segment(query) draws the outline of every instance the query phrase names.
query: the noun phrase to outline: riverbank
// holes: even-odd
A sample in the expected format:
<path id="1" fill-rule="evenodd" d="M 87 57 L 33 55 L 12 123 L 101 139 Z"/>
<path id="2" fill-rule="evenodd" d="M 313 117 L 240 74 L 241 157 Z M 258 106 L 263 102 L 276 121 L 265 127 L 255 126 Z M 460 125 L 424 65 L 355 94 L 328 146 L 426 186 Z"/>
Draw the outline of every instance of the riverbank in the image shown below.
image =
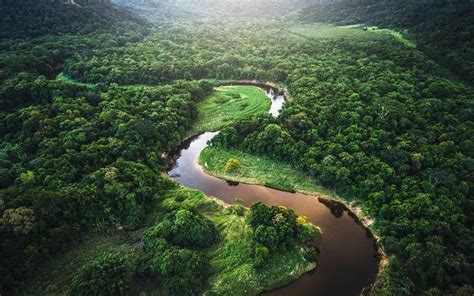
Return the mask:
<path id="1" fill-rule="evenodd" d="M 335 202 L 342 204 L 351 216 L 368 229 L 377 242 L 377 249 L 381 259 L 385 259 L 385 254 L 379 242 L 380 238 L 372 227 L 373 223 L 373 219 L 365 213 L 361 207 L 354 201 L 350 202 L 340 197 L 334 192 L 327 189 L 321 186 L 317 185 L 316 181 L 305 174 L 295 169 L 290 165 L 267 158 L 254 155 L 240 151 L 236 149 L 226 149 L 219 147 L 208 147 L 201 152 L 199 159 L 199 163 L 206 174 L 225 180 L 250 184 L 261 185 L 279 190 L 290 192 L 297 192 L 316 197 L 322 202 L 328 204 Z M 227 173 L 224 169 L 225 163 L 230 159 L 237 159 L 240 163 L 240 168 L 236 171 Z"/>
<path id="2" fill-rule="evenodd" d="M 323 239 L 320 243 L 321 256 L 318 256 L 318 268 L 315 273 L 301 276 L 305 271 L 312 269 L 297 268 L 300 272 L 290 271 L 277 273 L 281 276 L 289 275 L 299 279 L 284 287 L 270 292 L 269 295 L 281 295 L 299 293 L 316 293 L 324 295 L 335 293 L 339 295 L 360 293 L 361 289 L 372 284 L 379 270 L 378 266 L 377 245 L 370 233 L 354 215 L 341 203 L 332 202 L 338 197 L 333 195 L 328 201 L 334 204 L 329 204 L 320 193 L 324 191 L 324 197 L 333 194 L 321 187 L 315 187 L 316 182 L 309 180 L 306 175 L 288 166 L 283 171 L 281 166 L 276 167 L 261 165 L 253 169 L 266 175 L 285 176 L 270 182 L 261 183 L 254 180 L 246 180 L 252 184 L 261 184 L 275 188 L 271 190 L 267 187 L 255 185 L 239 184 L 235 182 L 228 182 L 203 172 L 198 163 L 200 154 L 207 146 L 208 141 L 215 136 L 217 132 L 207 132 L 198 136 L 192 137 L 182 145 L 174 160 L 175 165 L 168 172 L 169 176 L 184 186 L 197 189 L 210 196 L 214 196 L 228 204 L 241 203 L 248 207 L 254 203 L 259 201 L 269 205 L 283 206 L 294 209 L 300 215 L 307 216 L 309 222 L 319 226 L 324 232 Z M 272 108 L 278 112 L 270 112 L 273 116 L 278 116 L 280 108 L 275 108 L 278 102 L 284 102 L 283 96 L 279 95 L 278 101 L 273 94 L 279 93 L 272 88 L 267 94 L 267 99 L 271 98 Z M 342 286 L 333 266 L 344 269 L 351 279 Z M 295 177 L 294 184 L 306 183 L 304 187 L 296 188 L 285 180 L 291 177 Z M 349 242 L 352 247 L 348 249 L 339 247 Z M 204 111 L 200 116 L 210 118 Z M 258 163 L 258 159 L 254 159 L 251 163 Z M 319 199 L 315 199 L 313 195 L 319 195 Z M 223 109 L 223 104 L 216 107 Z M 290 193 L 296 191 L 305 193 Z M 229 159 L 224 157 L 224 162 Z"/>
<path id="3" fill-rule="evenodd" d="M 221 295 L 229 292 L 233 295 L 257 295 L 262 292 L 271 290 L 288 284 L 316 267 L 316 262 L 305 259 L 303 246 L 298 246 L 292 250 L 283 250 L 272 255 L 264 268 L 254 269 L 254 251 L 253 232 L 247 221 L 248 209 L 238 205 L 228 205 L 217 199 L 208 196 L 196 190 L 189 189 L 176 185 L 161 196 L 153 211 L 148 214 L 144 223 L 144 227 L 131 231 L 121 231 L 111 228 L 102 232 L 95 233 L 83 238 L 82 242 L 76 243 L 68 251 L 57 256 L 40 267 L 35 275 L 27 281 L 16 291 L 18 295 L 61 295 L 68 294 L 71 281 L 74 276 L 83 265 L 106 251 L 115 251 L 141 253 L 143 245 L 142 239 L 144 231 L 170 213 L 183 208 L 206 216 L 216 225 L 220 239 L 217 245 L 203 252 L 206 257 L 210 259 L 209 266 L 210 276 L 203 295 Z M 160 282 L 154 279 L 142 277 L 137 269 L 130 291 L 134 294 L 155 295 L 156 291 L 163 291 Z"/>

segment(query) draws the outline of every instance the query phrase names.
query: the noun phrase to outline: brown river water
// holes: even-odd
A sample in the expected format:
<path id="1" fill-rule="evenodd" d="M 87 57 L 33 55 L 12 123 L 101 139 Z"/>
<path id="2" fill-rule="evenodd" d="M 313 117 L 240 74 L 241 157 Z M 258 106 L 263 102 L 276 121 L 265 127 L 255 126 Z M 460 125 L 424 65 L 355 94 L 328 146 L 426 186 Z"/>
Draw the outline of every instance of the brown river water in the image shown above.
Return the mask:
<path id="1" fill-rule="evenodd" d="M 236 203 L 236 197 L 242 198 L 245 207 L 259 201 L 271 205 L 279 205 L 294 209 L 297 214 L 307 216 L 309 220 L 322 229 L 322 237 L 320 243 L 320 253 L 317 260 L 317 266 L 315 270 L 304 275 L 295 281 L 284 287 L 265 293 L 265 295 L 296 295 L 301 296 L 308 295 L 339 295 L 344 296 L 358 295 L 369 285 L 374 281 L 378 271 L 379 258 L 374 238 L 370 231 L 360 224 L 344 205 L 337 203 L 323 203 L 317 197 L 296 193 L 284 192 L 258 185 L 253 185 L 240 183 L 236 184 L 205 174 L 198 163 L 198 159 L 202 150 L 207 147 L 207 142 L 219 132 L 206 132 L 183 143 L 176 161 L 168 173 L 170 177 L 184 186 L 200 190 L 206 194 L 217 198 L 229 204 Z M 266 88 L 267 95 L 272 99 L 271 115 L 277 116 L 284 102 L 283 96 L 274 95 L 273 90 Z"/>

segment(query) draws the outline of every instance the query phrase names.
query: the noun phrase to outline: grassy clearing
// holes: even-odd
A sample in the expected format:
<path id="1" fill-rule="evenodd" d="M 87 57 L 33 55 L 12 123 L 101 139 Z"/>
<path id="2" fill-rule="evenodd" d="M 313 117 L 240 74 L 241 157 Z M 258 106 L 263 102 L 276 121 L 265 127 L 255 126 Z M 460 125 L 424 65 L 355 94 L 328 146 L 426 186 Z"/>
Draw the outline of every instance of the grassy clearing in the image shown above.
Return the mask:
<path id="1" fill-rule="evenodd" d="M 267 265 L 258 270 L 253 267 L 253 254 L 252 231 L 246 220 L 249 210 L 240 206 L 232 206 L 228 207 L 196 190 L 187 189 L 179 185 L 165 193 L 160 200 L 155 211 L 150 214 L 145 221 L 146 226 L 150 226 L 162 220 L 163 216 L 176 210 L 185 208 L 206 215 L 216 224 L 221 238 L 217 245 L 204 251 L 210 259 L 210 275 L 207 289 L 204 295 L 256 295 L 263 291 L 285 285 L 316 266 L 314 262 L 306 261 L 300 247 L 273 255 Z M 40 267 L 38 271 L 15 292 L 19 295 L 67 295 L 72 278 L 82 265 L 105 251 L 116 250 L 138 252 L 138 248 L 143 232 L 147 227 L 126 233 L 99 234 L 91 236 L 66 252 L 58 255 Z M 159 281 L 149 278 L 142 278 L 136 275 L 129 295 L 163 295 Z"/>
<path id="2" fill-rule="evenodd" d="M 190 135 L 198 134 L 207 131 L 216 131 L 250 114 L 265 113 L 270 109 L 271 103 L 263 90 L 257 87 L 251 86 L 223 86 L 215 88 L 212 94 L 197 105 L 198 114 L 198 118 Z"/>
<path id="3" fill-rule="evenodd" d="M 377 26 L 373 26 L 371 27 L 364 27 L 369 31 L 388 34 L 392 36 L 393 36 L 393 38 L 407 47 L 411 48 L 415 48 L 416 44 L 412 41 L 405 37 L 405 33 L 404 33 L 390 29 L 388 29 L 378 28 Z"/>
<path id="4" fill-rule="evenodd" d="M 275 161 L 268 158 L 256 156 L 233 149 L 228 150 L 220 147 L 207 147 L 200 155 L 199 161 L 206 172 L 217 177 L 229 180 L 262 185 L 285 191 L 295 192 L 296 191 L 311 194 L 324 193 L 322 194 L 333 195 L 330 191 L 316 184 L 317 183 L 305 174 L 291 167 L 290 165 Z M 225 164 L 229 158 L 239 159 L 240 163 L 240 169 L 232 173 L 228 173 L 224 171 Z"/>
<path id="5" fill-rule="evenodd" d="M 96 88 L 96 84 L 90 83 L 84 83 L 76 81 L 67 76 L 62 72 L 57 75 L 56 80 L 59 81 L 65 82 L 71 84 L 82 86 L 89 88 Z"/>
<path id="6" fill-rule="evenodd" d="M 389 29 L 383 29 L 376 27 L 366 27 L 360 24 L 345 26 L 334 26 L 326 24 L 317 23 L 313 24 L 297 25 L 290 28 L 289 32 L 305 38 L 320 39 L 349 39 L 352 41 L 362 41 L 393 38 L 408 47 L 416 47 L 416 45 L 410 40 L 405 37 L 403 33 Z"/>

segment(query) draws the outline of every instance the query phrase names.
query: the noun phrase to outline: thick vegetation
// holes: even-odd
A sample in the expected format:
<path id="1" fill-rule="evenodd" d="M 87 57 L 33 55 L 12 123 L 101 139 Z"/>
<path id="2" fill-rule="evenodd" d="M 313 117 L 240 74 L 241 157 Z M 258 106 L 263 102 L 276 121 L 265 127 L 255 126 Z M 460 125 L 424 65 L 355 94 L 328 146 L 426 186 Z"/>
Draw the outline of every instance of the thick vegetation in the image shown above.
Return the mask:
<path id="1" fill-rule="evenodd" d="M 1 7 L 0 14 L 2 21 L 0 24 L 0 37 L 5 38 L 22 38 L 26 37 L 30 38 L 46 35 L 61 35 L 65 34 L 80 35 L 103 33 L 117 36 L 117 42 L 123 43 L 129 40 L 139 41 L 142 35 L 148 33 L 147 22 L 133 13 L 110 4 L 105 4 L 106 1 L 94 0 L 77 0 L 77 6 L 71 3 L 67 4 L 62 1 L 57 1 L 57 3 L 51 3 L 54 1 L 29 1 L 19 0 Z"/>
<path id="2" fill-rule="evenodd" d="M 162 280 L 166 291 L 171 295 L 194 295 L 202 290 L 207 276 L 208 263 L 201 253 L 191 250 L 210 247 L 217 242 L 218 236 L 217 230 L 212 222 L 204 217 L 183 209 L 177 211 L 173 218 L 164 220 L 144 233 L 144 246 L 148 256 L 144 259 L 145 269 L 145 273 L 156 278 L 156 280 Z"/>
<path id="3" fill-rule="evenodd" d="M 1 291 L 11 291 L 22 277 L 29 277 L 42 261 L 58 256 L 86 233 L 116 229 L 140 229 L 133 232 L 134 242 L 145 240 L 145 256 L 156 258 L 153 266 L 135 264 L 133 274 L 151 278 L 151 287 L 175 293 L 195 293 L 207 289 L 221 295 L 224 288 L 243 294 L 254 294 L 285 283 L 314 266 L 296 246 L 285 252 L 279 246 L 301 244 L 291 211 L 270 209 L 282 224 L 272 225 L 266 220 L 247 224 L 247 209 L 232 207 L 225 210 L 198 193 L 180 192 L 161 175 L 167 168 L 170 154 L 191 129 L 197 117 L 197 104 L 212 92 L 212 84 L 201 79 L 250 79 L 269 80 L 287 85 L 292 96 L 278 119 L 263 115 L 241 119 L 237 124 L 227 126 L 213 142 L 220 149 L 233 148 L 285 162 L 347 198 L 362 202 L 366 211 L 373 216 L 385 250 L 393 259 L 375 286 L 375 293 L 398 295 L 427 292 L 433 294 L 472 293 L 474 250 L 473 153 L 472 88 L 445 76 L 443 70 L 417 49 L 408 47 L 384 32 L 351 27 L 349 34 L 339 33 L 341 38 L 324 38 L 323 34 L 314 34 L 309 38 L 300 32 L 283 30 L 288 24 L 264 20 L 173 24 L 153 28 L 149 37 L 145 37 L 150 26 L 109 4 L 103 15 L 94 15 L 97 10 L 66 4 L 57 9 L 38 3 L 38 17 L 22 8 L 2 7 L 0 54 L 0 203 Z M 90 266 L 100 266 L 99 271 L 115 265 L 113 277 L 129 276 L 122 262 L 101 258 L 97 263 L 92 255 L 70 268 L 55 266 L 68 278 L 48 288 L 57 294 L 67 293 L 73 280 L 72 273 L 80 269 L 73 288 L 81 287 L 86 278 L 102 281 L 102 274 L 89 274 Z M 454 54 L 454 65 L 473 63 L 469 54 Z M 436 26 L 441 35 L 449 35 L 449 26 Z M 112 245 L 116 248 L 134 243 L 126 240 Z M 469 78 L 467 65 L 459 74 Z M 140 228 L 151 227 L 143 237 Z M 17 22 L 15 13 L 27 22 Z M 85 26 L 84 18 L 95 25 Z M 454 44 L 464 44 L 456 36 Z"/>
<path id="4" fill-rule="evenodd" d="M 329 5 L 317 5 L 307 8 L 298 14 L 298 19 L 308 22 L 326 22 L 340 24 L 361 24 L 395 28 L 399 30 L 408 30 L 409 34 L 415 39 L 418 46 L 432 58 L 441 63 L 450 70 L 470 83 L 474 83 L 474 47 L 472 43 L 472 35 L 474 31 L 474 6 L 472 2 L 460 0 L 442 1 L 396 1 L 362 0 L 360 1 L 344 1 Z"/>
<path id="5" fill-rule="evenodd" d="M 366 209 L 376 220 L 376 227 L 382 235 L 382 242 L 388 254 L 396 254 L 402 263 L 396 266 L 412 280 L 407 285 L 414 291 L 429 289 L 434 292 L 450 286 L 454 289 L 472 281 L 472 212 L 472 140 L 472 89 L 436 75 L 436 68 L 415 50 L 400 50 L 400 46 L 388 42 L 382 47 L 366 42 L 352 43 L 344 40 L 336 43 L 330 54 L 317 54 L 307 57 L 304 62 L 288 76 L 287 82 L 293 98 L 277 120 L 267 117 L 244 120 L 234 126 L 225 129 L 213 140 L 213 144 L 225 147 L 237 147 L 249 152 L 270 156 L 290 163 L 304 170 L 324 185 L 335 189 L 344 196 L 363 201 Z M 324 51 L 325 42 L 312 42 L 313 50 Z M 392 287 L 394 294 L 406 291 L 405 287 Z"/>

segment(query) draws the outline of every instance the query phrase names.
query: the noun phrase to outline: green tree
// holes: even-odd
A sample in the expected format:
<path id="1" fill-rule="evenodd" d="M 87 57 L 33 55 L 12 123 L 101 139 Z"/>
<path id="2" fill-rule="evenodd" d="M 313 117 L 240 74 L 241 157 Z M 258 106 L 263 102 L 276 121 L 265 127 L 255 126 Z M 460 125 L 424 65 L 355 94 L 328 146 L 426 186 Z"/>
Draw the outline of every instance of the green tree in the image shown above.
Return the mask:
<path id="1" fill-rule="evenodd" d="M 226 163 L 224 167 L 224 172 L 229 173 L 233 173 L 238 172 L 241 166 L 240 161 L 236 159 L 232 159 L 231 157 Z"/>

